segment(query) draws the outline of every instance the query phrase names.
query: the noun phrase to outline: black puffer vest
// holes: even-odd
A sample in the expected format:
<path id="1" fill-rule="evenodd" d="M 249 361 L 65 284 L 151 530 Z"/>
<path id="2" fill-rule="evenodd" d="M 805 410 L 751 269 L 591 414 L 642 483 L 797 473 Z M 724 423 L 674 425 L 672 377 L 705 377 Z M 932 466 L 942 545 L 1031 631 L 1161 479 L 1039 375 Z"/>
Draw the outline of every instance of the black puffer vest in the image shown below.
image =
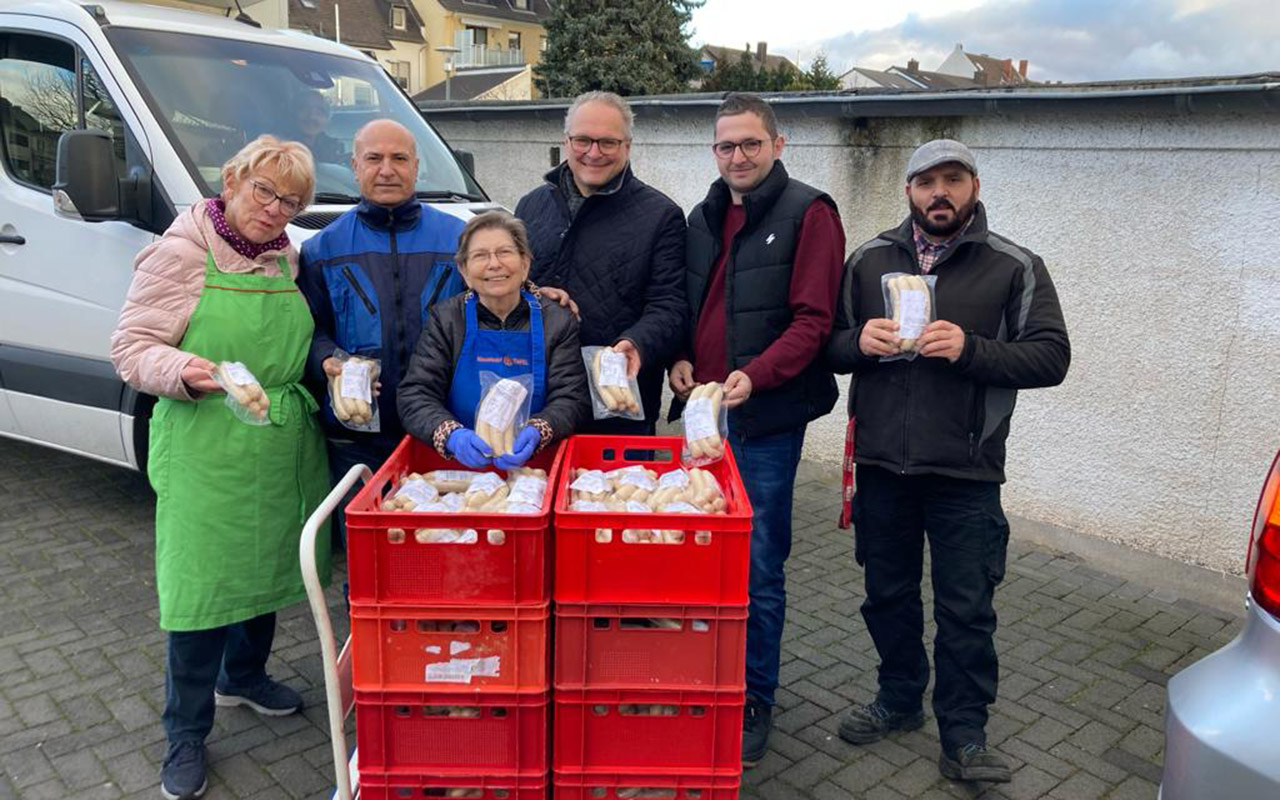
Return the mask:
<path id="1" fill-rule="evenodd" d="M 760 186 L 743 197 L 746 219 L 742 230 L 735 236 L 727 263 L 725 309 L 730 371 L 740 369 L 763 352 L 792 323 L 792 313 L 789 302 L 793 261 L 805 212 L 816 199 L 836 207 L 829 195 L 791 178 L 779 160 Z M 744 437 L 762 436 L 793 429 L 830 412 L 839 396 L 834 377 L 818 357 L 798 377 L 774 389 L 754 394 L 729 417 L 732 429 Z M 724 180 L 716 180 L 704 201 L 690 213 L 686 247 L 686 287 L 691 313 L 691 332 L 695 330 L 716 263 L 721 254 L 723 222 L 732 197 Z"/>

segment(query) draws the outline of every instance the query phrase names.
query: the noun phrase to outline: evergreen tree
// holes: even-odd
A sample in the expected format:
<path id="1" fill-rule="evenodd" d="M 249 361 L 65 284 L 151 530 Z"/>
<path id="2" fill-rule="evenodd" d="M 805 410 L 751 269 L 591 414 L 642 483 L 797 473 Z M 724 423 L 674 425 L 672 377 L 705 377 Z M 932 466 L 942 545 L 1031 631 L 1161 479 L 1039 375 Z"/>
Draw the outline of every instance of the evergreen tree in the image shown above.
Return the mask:
<path id="1" fill-rule="evenodd" d="M 726 59 L 715 67 L 702 85 L 702 90 L 709 92 L 757 92 L 765 90 L 764 71 L 756 72 L 750 49 L 744 49 L 736 60 Z"/>
<path id="2" fill-rule="evenodd" d="M 539 92 L 548 97 L 571 97 L 590 90 L 612 91 L 624 95 L 677 93 L 687 91 L 689 82 L 701 74 L 696 53 L 687 43 L 684 27 L 691 19 L 692 11 L 706 0 L 557 0 L 545 25 L 548 41 L 541 62 L 534 67 L 534 79 Z"/>
<path id="3" fill-rule="evenodd" d="M 797 90 L 824 91 L 837 90 L 841 88 L 841 79 L 830 70 L 825 54 L 819 53 L 812 62 L 809 70 L 795 74 L 790 88 Z"/>

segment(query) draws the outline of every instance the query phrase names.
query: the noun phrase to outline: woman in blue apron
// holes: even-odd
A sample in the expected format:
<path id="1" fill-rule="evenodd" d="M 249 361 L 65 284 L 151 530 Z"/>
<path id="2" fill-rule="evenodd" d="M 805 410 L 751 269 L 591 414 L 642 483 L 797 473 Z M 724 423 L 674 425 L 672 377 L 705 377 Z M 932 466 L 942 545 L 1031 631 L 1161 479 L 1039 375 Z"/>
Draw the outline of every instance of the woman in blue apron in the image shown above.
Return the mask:
<path id="1" fill-rule="evenodd" d="M 537 451 L 570 434 L 591 413 L 586 373 L 580 351 L 577 320 L 567 308 L 538 299 L 537 290 L 527 280 L 532 258 L 524 225 L 507 212 L 493 211 L 471 218 L 460 237 L 456 263 L 470 290 L 434 306 L 398 390 L 398 409 L 407 432 L 432 444 L 441 454 L 475 470 L 492 463 L 502 470 L 521 466 Z M 530 418 L 509 437 L 510 453 L 501 444 L 500 436 L 476 421 L 477 410 L 488 386 L 504 378 L 522 386 Z"/>

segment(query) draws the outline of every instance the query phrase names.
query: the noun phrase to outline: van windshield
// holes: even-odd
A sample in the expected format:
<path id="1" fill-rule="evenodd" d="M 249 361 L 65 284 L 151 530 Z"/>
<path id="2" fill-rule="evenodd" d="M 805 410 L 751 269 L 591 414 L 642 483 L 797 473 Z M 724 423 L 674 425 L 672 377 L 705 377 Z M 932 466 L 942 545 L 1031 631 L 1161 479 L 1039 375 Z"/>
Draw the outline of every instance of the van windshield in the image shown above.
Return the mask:
<path id="1" fill-rule="evenodd" d="M 128 28 L 107 28 L 107 34 L 155 116 L 165 128 L 178 153 L 207 197 L 221 191 L 221 166 L 244 145 L 263 133 L 303 142 L 311 149 L 316 163 L 316 189 L 319 202 L 356 202 L 360 191 L 350 166 L 352 137 L 363 124 L 377 118 L 391 118 L 406 126 L 416 138 L 419 158 L 418 191 L 425 196 L 486 200 L 481 189 L 459 164 L 442 140 L 381 68 L 372 62 L 297 49 L 214 37 Z"/>

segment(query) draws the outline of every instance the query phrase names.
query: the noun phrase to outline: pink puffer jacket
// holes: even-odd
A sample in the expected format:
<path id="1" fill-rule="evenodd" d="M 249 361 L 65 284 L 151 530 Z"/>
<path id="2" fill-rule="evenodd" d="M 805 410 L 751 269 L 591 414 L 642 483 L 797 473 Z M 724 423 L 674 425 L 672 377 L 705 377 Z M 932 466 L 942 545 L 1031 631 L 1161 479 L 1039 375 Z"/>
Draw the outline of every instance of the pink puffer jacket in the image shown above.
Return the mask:
<path id="1" fill-rule="evenodd" d="M 203 289 L 206 254 L 211 248 L 216 266 L 222 272 L 280 275 L 277 260 L 282 255 L 288 260 L 293 278 L 297 276 L 297 250 L 291 246 L 286 251 L 269 251 L 252 260 L 240 255 L 215 230 L 206 209 L 208 200 L 196 204 L 177 218 L 161 239 L 142 250 L 135 261 L 135 273 L 115 330 L 111 337 L 111 360 L 120 377 L 139 392 L 188 400 L 195 397 L 181 379 L 181 370 L 195 354 L 178 349 Z"/>

